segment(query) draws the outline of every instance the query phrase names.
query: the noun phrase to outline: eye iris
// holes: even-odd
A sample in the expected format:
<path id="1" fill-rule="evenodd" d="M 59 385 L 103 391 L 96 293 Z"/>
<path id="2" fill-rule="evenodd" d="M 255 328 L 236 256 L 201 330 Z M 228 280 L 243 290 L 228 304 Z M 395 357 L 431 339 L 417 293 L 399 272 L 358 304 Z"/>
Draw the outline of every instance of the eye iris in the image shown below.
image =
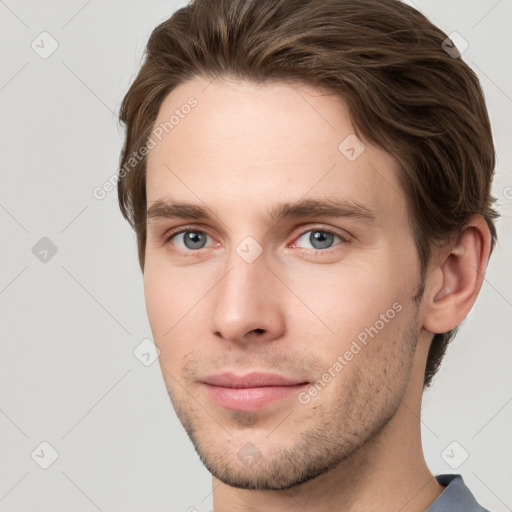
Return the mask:
<path id="1" fill-rule="evenodd" d="M 185 246 L 189 249 L 193 249 L 202 248 L 206 239 L 205 233 L 195 232 L 184 232 L 184 242 Z"/>
<path id="2" fill-rule="evenodd" d="M 313 231 L 310 236 L 310 241 L 312 246 L 318 249 L 324 249 L 330 247 L 332 244 L 334 235 L 323 231 Z"/>

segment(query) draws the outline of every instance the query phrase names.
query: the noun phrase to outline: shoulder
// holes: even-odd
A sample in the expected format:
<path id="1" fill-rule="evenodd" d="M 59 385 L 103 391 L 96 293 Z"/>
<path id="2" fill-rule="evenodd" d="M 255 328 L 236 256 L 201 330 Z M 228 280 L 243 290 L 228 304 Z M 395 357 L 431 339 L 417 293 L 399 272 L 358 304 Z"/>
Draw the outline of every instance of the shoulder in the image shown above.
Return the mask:
<path id="1" fill-rule="evenodd" d="M 464 482 L 462 476 L 458 474 L 443 474 L 435 476 L 439 483 L 445 487 L 444 491 L 438 497 L 427 510 L 427 512 L 490 512 L 480 505 Z"/>

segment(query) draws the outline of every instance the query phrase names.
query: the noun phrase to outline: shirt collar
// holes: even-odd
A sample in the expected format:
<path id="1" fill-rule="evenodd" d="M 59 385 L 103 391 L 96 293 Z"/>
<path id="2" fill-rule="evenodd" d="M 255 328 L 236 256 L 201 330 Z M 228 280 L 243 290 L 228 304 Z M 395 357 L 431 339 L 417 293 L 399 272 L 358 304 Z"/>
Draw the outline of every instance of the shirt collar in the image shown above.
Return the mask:
<path id="1" fill-rule="evenodd" d="M 444 474 L 435 476 L 440 485 L 445 486 L 444 490 L 426 511 L 427 512 L 490 512 L 480 506 L 469 489 L 465 484 L 461 475 L 457 474 Z"/>

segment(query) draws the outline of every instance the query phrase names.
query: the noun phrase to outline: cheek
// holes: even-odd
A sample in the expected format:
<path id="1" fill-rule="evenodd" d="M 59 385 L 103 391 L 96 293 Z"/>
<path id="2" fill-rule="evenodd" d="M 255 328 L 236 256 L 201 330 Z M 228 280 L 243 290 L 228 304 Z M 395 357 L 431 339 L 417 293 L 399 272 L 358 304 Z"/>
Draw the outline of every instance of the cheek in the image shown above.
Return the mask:
<path id="1" fill-rule="evenodd" d="M 192 299 L 190 289 L 182 279 L 177 279 L 176 275 L 169 272 L 160 271 L 155 267 L 148 266 L 144 275 L 144 291 L 147 315 L 154 338 L 155 343 L 160 350 L 161 356 L 164 360 L 168 359 L 171 340 L 175 338 L 181 327 L 185 322 L 187 311 L 191 308 L 188 304 Z"/>
<path id="2" fill-rule="evenodd" d="M 207 290 L 204 279 L 191 267 L 187 269 L 170 269 L 163 266 L 154 265 L 150 262 L 147 266 L 144 275 L 144 291 L 147 314 L 155 342 L 160 351 L 160 363 L 174 375 L 180 370 L 189 353 L 197 348 L 197 340 L 204 337 L 204 333 L 199 331 L 204 324 L 202 316 L 203 312 L 201 300 Z M 164 378 L 169 377 L 164 374 Z"/>
<path id="3" fill-rule="evenodd" d="M 151 327 L 156 338 L 160 338 L 166 325 L 168 330 L 171 326 L 170 312 L 174 311 L 173 302 L 176 296 L 175 292 L 170 293 L 172 289 L 168 278 L 161 273 L 157 273 L 147 264 L 144 276 L 144 292 L 147 314 Z"/>
<path id="4" fill-rule="evenodd" d="M 304 326 L 312 335 L 315 333 L 327 339 L 331 338 L 341 344 L 349 342 L 377 322 L 380 328 L 383 321 L 395 316 L 397 305 L 393 308 L 394 303 L 401 304 L 404 284 L 394 277 L 394 272 L 387 266 L 373 261 L 372 264 L 358 267 L 338 267 L 327 270 L 319 267 L 313 271 L 288 276 L 292 289 L 301 300 L 300 304 L 295 300 L 289 302 L 289 311 L 292 315 L 292 323 Z M 385 319 L 380 321 L 380 315 L 385 315 Z"/>
<path id="5" fill-rule="evenodd" d="M 201 279 L 195 267 L 181 268 L 172 267 L 165 263 L 164 258 L 151 257 L 147 260 L 144 276 L 144 292 L 147 312 L 150 323 L 159 329 L 157 335 L 162 334 L 161 329 L 165 329 L 164 333 L 182 318 L 193 305 L 198 302 L 204 292 L 201 287 Z"/>

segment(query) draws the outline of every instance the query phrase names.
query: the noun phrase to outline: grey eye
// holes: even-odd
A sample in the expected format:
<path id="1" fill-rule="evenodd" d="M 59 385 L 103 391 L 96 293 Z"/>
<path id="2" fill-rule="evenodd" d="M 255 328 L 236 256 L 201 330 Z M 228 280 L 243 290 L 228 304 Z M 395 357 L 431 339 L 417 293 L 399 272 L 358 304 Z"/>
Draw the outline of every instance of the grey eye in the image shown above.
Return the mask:
<path id="1" fill-rule="evenodd" d="M 318 249 L 320 250 L 330 248 L 333 244 L 335 239 L 342 241 L 340 237 L 337 235 L 328 231 L 315 229 L 316 230 L 310 230 L 301 235 L 297 241 L 297 245 L 302 241 L 310 244 L 314 249 Z"/>
<path id="2" fill-rule="evenodd" d="M 182 249 L 194 250 L 201 249 L 206 245 L 207 235 L 206 233 L 199 231 L 185 231 L 176 234 L 172 237 L 178 247 Z"/>

